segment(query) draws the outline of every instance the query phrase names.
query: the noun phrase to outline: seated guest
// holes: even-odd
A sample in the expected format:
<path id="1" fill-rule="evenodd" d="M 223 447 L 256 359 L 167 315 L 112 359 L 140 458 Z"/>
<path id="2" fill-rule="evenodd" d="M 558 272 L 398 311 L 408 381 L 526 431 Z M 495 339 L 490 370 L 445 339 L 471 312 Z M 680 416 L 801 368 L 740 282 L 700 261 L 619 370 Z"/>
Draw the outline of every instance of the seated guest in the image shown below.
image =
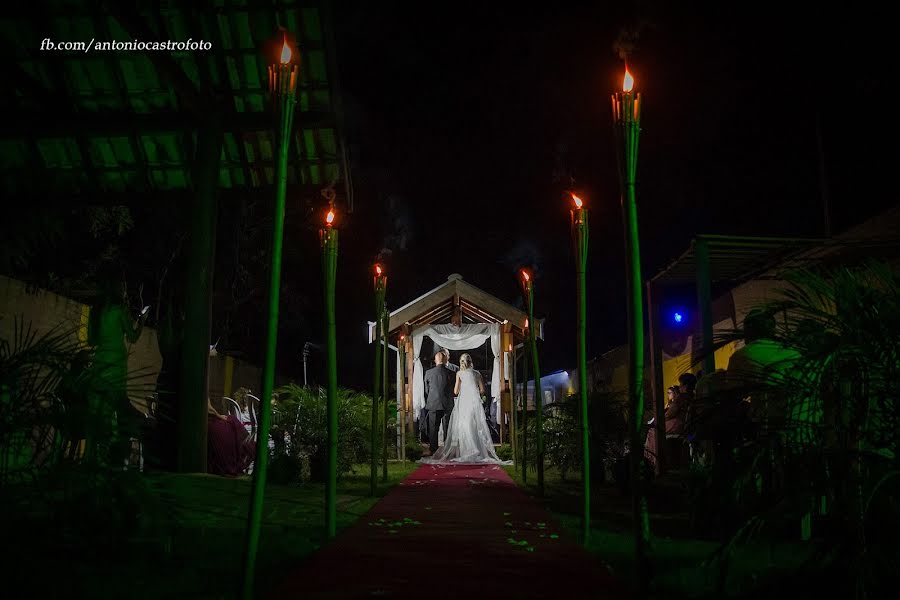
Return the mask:
<path id="1" fill-rule="evenodd" d="M 749 312 L 744 321 L 745 345 L 733 353 L 729 360 L 727 374 L 728 384 L 730 388 L 751 402 L 751 412 L 754 419 L 781 429 L 786 415 L 786 397 L 784 388 L 792 377 L 794 369 L 799 359 L 799 355 L 796 350 L 784 347 L 776 341 L 776 323 L 770 313 L 757 309 Z"/>
<path id="2" fill-rule="evenodd" d="M 681 436 L 684 431 L 684 424 L 687 410 L 686 397 L 681 391 L 680 386 L 672 386 L 667 391 L 667 404 L 665 410 L 665 431 L 667 436 Z"/>
<path id="3" fill-rule="evenodd" d="M 680 436 L 683 430 L 683 421 L 684 408 L 683 404 L 679 401 L 680 391 L 678 386 L 671 386 L 666 390 L 665 415 L 666 416 L 665 425 L 666 437 L 676 437 Z M 657 438 L 654 418 L 647 423 L 650 427 L 647 434 L 645 455 L 658 471 L 658 464 L 656 459 L 659 447 Z"/>
<path id="4" fill-rule="evenodd" d="M 722 421 L 731 409 L 728 399 L 727 380 L 727 372 L 723 369 L 719 369 L 714 372 L 700 378 L 697 383 L 694 400 L 686 414 L 686 428 L 690 436 L 699 439 L 712 439 L 717 433 L 722 431 L 721 427 Z"/>
<path id="5" fill-rule="evenodd" d="M 689 372 L 679 375 L 679 385 L 672 401 L 665 412 L 666 420 L 665 424 L 666 432 L 666 457 L 669 464 L 674 467 L 682 466 L 689 460 L 688 453 L 688 447 L 684 440 L 686 430 L 685 425 L 692 405 L 694 401 L 694 396 L 697 380 L 696 376 Z"/>
<path id="6" fill-rule="evenodd" d="M 242 475 L 255 458 L 255 449 L 242 423 L 232 415 L 220 415 L 208 400 L 208 466 L 207 471 L 211 474 L 230 476 Z"/>
<path id="7" fill-rule="evenodd" d="M 240 419 L 244 427 L 251 436 L 253 432 L 254 420 L 251 414 L 251 410 L 252 410 L 250 398 L 249 399 L 250 390 L 245 387 L 240 387 L 234 394 L 234 399 L 238 404 L 240 411 Z"/>

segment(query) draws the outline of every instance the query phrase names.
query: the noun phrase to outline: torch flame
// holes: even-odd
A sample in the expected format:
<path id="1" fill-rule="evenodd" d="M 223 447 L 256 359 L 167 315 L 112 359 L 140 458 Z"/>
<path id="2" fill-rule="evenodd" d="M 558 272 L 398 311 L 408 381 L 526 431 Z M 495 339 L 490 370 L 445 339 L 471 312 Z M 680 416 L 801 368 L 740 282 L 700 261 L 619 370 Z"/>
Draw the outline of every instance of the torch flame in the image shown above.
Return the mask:
<path id="1" fill-rule="evenodd" d="M 281 54 L 281 58 L 280 60 L 282 64 L 287 64 L 291 62 L 292 52 L 286 41 L 286 34 L 283 41 L 283 46 Z"/>
<path id="2" fill-rule="evenodd" d="M 634 77 L 630 73 L 626 67 L 623 83 L 623 91 L 626 93 L 631 92 L 634 86 Z"/>
<path id="3" fill-rule="evenodd" d="M 334 209 L 330 210 L 329 211 L 326 217 L 326 222 L 328 225 L 332 225 L 335 218 L 335 214 L 333 210 Z"/>
<path id="4" fill-rule="evenodd" d="M 583 202 L 578 196 L 573 193 L 571 195 L 577 208 L 580 209 L 583 207 Z"/>
<path id="5" fill-rule="evenodd" d="M 382 275 L 382 268 L 380 265 L 376 265 L 375 270 L 376 268 L 376 273 L 378 276 Z"/>
<path id="6" fill-rule="evenodd" d="M 528 272 L 526 270 L 522 270 L 522 275 L 524 279 L 526 282 L 530 280 L 530 276 Z"/>

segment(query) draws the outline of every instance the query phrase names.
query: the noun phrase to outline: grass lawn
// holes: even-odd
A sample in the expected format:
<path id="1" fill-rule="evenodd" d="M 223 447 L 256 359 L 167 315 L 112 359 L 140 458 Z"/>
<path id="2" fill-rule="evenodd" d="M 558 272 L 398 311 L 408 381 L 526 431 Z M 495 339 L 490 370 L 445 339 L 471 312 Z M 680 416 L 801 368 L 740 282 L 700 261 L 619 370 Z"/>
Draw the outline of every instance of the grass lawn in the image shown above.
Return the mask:
<path id="1" fill-rule="evenodd" d="M 99 557 L 83 551 L 53 551 L 33 543 L 22 547 L 35 549 L 21 553 L 14 562 L 17 576 L 30 588 L 27 596 L 46 598 L 234 598 L 238 593 L 242 571 L 242 557 L 251 481 L 249 477 L 233 479 L 199 474 L 148 473 L 144 477 L 150 488 L 150 499 L 155 505 L 152 543 L 142 545 L 138 539 L 127 551 L 112 557 Z M 287 486 L 269 485 L 266 490 L 264 520 L 259 549 L 256 578 L 258 590 L 261 594 L 281 583 L 287 574 L 324 543 L 324 484 L 304 484 Z M 390 489 L 416 468 L 416 463 L 389 463 L 387 483 L 379 483 L 376 497 L 369 496 L 368 465 L 361 465 L 338 483 L 337 514 L 339 532 L 365 513 Z"/>
<path id="2" fill-rule="evenodd" d="M 688 516 L 683 511 L 657 503 L 655 509 L 651 500 L 651 531 L 654 535 L 652 559 L 657 593 L 666 598 L 715 598 L 719 569 L 708 561 L 719 547 L 718 542 L 692 538 Z M 601 557 L 615 577 L 627 582 L 632 575 L 634 549 L 630 498 L 613 485 L 592 486 L 592 518 L 591 539 L 587 548 Z M 742 545 L 735 550 L 734 558 L 730 561 L 728 584 L 729 593 L 745 590 L 775 576 L 793 571 L 813 550 L 813 545 L 799 542 L 793 543 L 780 542 L 773 544 L 762 542 Z M 572 536 L 581 539 L 582 486 L 578 474 L 562 478 L 558 470 L 549 467 L 545 472 L 545 493 L 543 501 L 553 515 Z M 529 471 L 526 485 L 522 481 L 521 468 L 505 467 L 512 478 L 530 494 L 537 495 L 537 472 Z"/>

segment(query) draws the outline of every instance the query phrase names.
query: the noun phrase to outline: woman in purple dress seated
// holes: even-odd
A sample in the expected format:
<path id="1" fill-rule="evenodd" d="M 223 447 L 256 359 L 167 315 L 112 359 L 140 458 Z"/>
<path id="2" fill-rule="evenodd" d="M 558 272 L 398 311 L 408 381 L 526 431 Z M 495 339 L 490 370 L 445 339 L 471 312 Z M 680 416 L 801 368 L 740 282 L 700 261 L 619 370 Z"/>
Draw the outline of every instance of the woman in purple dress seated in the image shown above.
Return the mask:
<path id="1" fill-rule="evenodd" d="M 208 401 L 208 473 L 217 475 L 234 476 L 242 475 L 255 458 L 255 449 L 251 439 L 241 422 L 232 415 L 220 415 Z"/>

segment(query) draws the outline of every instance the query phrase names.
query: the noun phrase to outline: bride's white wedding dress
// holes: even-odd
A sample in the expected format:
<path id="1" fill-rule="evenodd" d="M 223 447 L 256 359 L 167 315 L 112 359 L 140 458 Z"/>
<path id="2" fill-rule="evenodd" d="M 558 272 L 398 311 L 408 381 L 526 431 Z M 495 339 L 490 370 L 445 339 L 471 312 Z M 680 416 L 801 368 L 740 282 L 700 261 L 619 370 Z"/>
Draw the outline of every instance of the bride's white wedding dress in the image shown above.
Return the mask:
<path id="1" fill-rule="evenodd" d="M 459 370 L 460 390 L 450 417 L 446 438 L 442 447 L 438 448 L 431 457 L 421 459 L 421 463 L 438 464 L 450 463 L 457 464 L 512 464 L 512 461 L 501 461 L 495 451 L 483 408 L 474 370 Z"/>

